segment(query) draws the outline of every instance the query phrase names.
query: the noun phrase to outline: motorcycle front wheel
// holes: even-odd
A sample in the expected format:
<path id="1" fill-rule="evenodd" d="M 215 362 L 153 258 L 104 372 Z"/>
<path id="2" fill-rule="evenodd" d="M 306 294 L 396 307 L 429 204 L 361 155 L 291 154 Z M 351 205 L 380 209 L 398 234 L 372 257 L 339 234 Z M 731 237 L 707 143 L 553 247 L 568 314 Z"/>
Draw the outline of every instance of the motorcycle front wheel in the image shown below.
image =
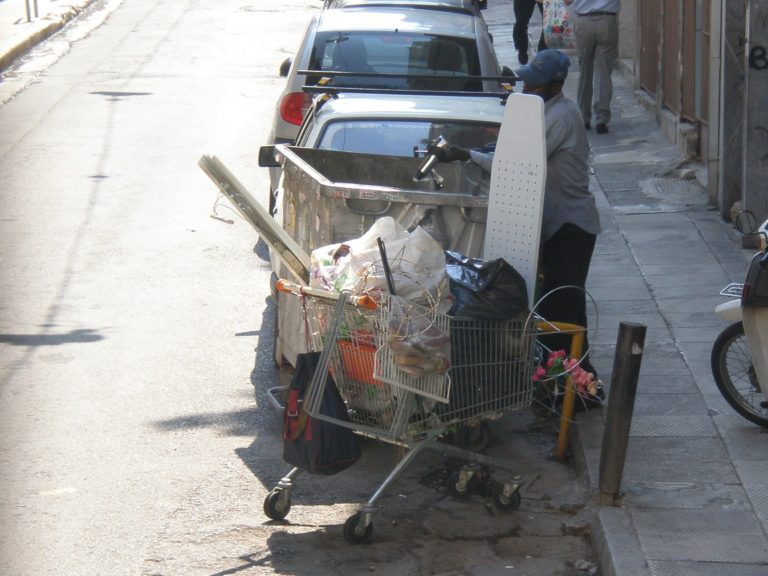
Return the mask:
<path id="1" fill-rule="evenodd" d="M 728 403 L 742 416 L 753 423 L 768 428 L 768 409 L 762 407 L 766 399 L 761 392 L 757 379 L 751 353 L 742 322 L 737 322 L 724 329 L 717 338 L 713 346 L 711 357 L 711 367 L 715 382 L 719 390 Z"/>

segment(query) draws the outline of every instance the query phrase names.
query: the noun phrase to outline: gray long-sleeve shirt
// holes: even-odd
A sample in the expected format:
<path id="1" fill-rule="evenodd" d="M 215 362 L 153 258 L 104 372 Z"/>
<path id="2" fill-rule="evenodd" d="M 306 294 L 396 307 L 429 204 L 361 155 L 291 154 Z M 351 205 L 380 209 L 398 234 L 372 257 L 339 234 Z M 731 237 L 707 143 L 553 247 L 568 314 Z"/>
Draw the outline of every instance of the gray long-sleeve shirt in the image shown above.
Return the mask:
<path id="1" fill-rule="evenodd" d="M 589 146 L 582 116 L 575 103 L 559 94 L 545 103 L 545 123 L 547 158 L 547 172 L 543 212 L 541 241 L 545 241 L 557 232 L 564 223 L 575 224 L 587 232 L 595 235 L 600 232 L 600 221 L 593 194 L 589 190 L 589 168 L 588 164 Z M 471 160 L 490 174 L 494 154 L 469 150 Z"/>
<path id="2" fill-rule="evenodd" d="M 600 221 L 593 194 L 589 190 L 589 169 L 588 165 L 589 145 L 582 116 L 574 102 L 558 94 L 545 103 L 546 148 L 547 152 L 547 172 L 543 212 L 542 233 L 542 241 L 549 239 L 564 223 L 573 223 L 589 233 L 597 235 L 600 231 Z"/>

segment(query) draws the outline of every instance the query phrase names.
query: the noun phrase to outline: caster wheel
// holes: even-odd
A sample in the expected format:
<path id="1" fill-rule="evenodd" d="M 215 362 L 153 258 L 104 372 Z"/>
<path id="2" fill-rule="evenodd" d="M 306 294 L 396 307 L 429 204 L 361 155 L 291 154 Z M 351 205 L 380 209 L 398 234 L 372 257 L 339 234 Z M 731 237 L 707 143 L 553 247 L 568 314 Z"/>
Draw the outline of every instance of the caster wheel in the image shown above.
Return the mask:
<path id="1" fill-rule="evenodd" d="M 289 512 L 291 507 L 290 497 L 285 498 L 285 500 L 281 502 L 281 490 L 273 490 L 266 496 L 264 503 L 264 512 L 267 517 L 273 520 L 283 520 Z"/>
<path id="2" fill-rule="evenodd" d="M 460 426 L 455 434 L 454 443 L 457 447 L 474 452 L 482 452 L 487 449 L 490 439 L 490 434 L 488 426 L 486 422 L 481 422 L 474 426 Z"/>
<path id="3" fill-rule="evenodd" d="M 347 542 L 353 544 L 360 544 L 365 542 L 371 537 L 373 530 L 373 524 L 369 523 L 363 529 L 364 518 L 362 513 L 356 513 L 347 519 L 344 525 L 344 536 Z"/>
<path id="4" fill-rule="evenodd" d="M 499 489 L 493 496 L 493 504 L 496 509 L 500 511 L 510 513 L 518 510 L 521 504 L 521 496 L 519 490 L 515 489 L 512 493 L 506 496 L 503 489 Z"/>
<path id="5" fill-rule="evenodd" d="M 456 471 L 449 479 L 448 488 L 451 496 L 457 499 L 466 500 L 470 498 L 475 492 L 477 485 L 477 479 L 476 475 L 472 475 L 468 480 L 462 482 L 461 473 Z"/>

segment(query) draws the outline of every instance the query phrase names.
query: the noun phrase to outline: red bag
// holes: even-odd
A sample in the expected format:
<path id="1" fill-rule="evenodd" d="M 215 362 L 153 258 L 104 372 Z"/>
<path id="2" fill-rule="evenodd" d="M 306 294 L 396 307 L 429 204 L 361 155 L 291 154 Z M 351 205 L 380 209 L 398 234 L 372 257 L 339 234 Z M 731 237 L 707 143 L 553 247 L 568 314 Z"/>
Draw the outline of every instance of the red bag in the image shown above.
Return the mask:
<path id="1" fill-rule="evenodd" d="M 307 472 L 316 474 L 333 475 L 347 468 L 356 462 L 361 456 L 361 450 L 358 439 L 351 428 L 328 421 L 311 417 L 303 407 L 304 397 L 315 373 L 320 354 L 318 351 L 298 355 L 294 374 L 289 389 L 284 414 L 283 447 L 283 457 L 286 462 Z M 323 388 L 320 410 L 321 414 L 336 421 L 349 422 L 346 405 L 340 395 L 331 375 L 327 373 L 327 380 Z"/>

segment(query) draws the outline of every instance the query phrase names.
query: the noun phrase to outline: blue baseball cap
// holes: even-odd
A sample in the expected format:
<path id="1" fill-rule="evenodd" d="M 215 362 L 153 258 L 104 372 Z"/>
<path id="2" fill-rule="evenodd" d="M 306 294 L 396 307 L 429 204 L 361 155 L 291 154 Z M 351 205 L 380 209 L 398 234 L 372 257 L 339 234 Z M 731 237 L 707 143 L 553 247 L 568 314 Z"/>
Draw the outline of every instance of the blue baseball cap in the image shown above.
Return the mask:
<path id="1" fill-rule="evenodd" d="M 554 81 L 564 81 L 567 77 L 570 60 L 565 54 L 558 50 L 554 49 L 546 49 L 537 53 L 533 59 L 527 64 L 516 70 L 516 75 L 523 80 L 524 83 L 530 86 L 539 86 Z"/>

